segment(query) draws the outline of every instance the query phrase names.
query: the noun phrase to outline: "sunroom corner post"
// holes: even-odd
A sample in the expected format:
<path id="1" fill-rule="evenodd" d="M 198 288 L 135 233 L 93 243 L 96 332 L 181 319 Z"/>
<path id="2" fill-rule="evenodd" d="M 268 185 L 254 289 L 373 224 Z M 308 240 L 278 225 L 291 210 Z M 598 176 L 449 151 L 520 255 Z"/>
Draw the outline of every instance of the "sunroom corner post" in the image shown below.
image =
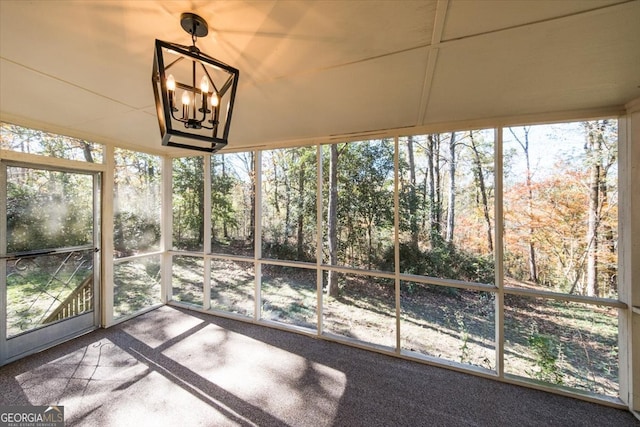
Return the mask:
<path id="1" fill-rule="evenodd" d="M 636 187 L 640 181 L 640 97 L 626 104 L 627 116 L 621 120 L 620 127 L 620 217 L 619 267 L 620 271 L 619 290 L 620 300 L 629 307 L 620 319 L 620 381 L 621 397 L 640 419 L 640 194 Z"/>
<path id="2" fill-rule="evenodd" d="M 166 304 L 171 300 L 172 264 L 172 256 L 170 252 L 172 248 L 172 175 L 172 158 L 168 156 L 164 156 L 162 162 L 162 187 L 161 196 L 162 200 L 161 219 L 161 242 L 160 247 L 162 255 L 161 264 L 161 291 L 160 298 L 162 303 Z"/>
<path id="3" fill-rule="evenodd" d="M 203 181 L 204 179 L 204 198 L 203 202 L 204 210 L 203 214 L 204 218 L 204 237 L 203 248 L 204 258 L 203 263 L 204 267 L 203 288 L 203 309 L 208 311 L 211 307 L 211 271 L 212 259 L 209 255 L 212 251 L 212 203 L 211 199 L 212 187 L 212 160 L 211 155 L 204 156 Z"/>
<path id="4" fill-rule="evenodd" d="M 317 292 L 316 290 L 317 312 L 317 336 L 323 335 L 323 318 L 324 308 L 323 278 L 324 274 L 322 269 L 323 257 L 323 214 L 323 200 L 322 196 L 323 180 L 322 151 L 322 145 L 317 143 L 316 148 L 316 280 Z"/>
<path id="5" fill-rule="evenodd" d="M 7 267 L 7 261 L 3 257 L 0 261 L 0 307 L 3 307 L 0 311 L 0 366 L 4 365 L 7 358 L 6 340 L 7 334 L 7 311 L 6 307 L 7 295 L 6 283 Z M 7 219 L 6 214 L 7 210 L 6 201 L 6 169 L 1 163 L 3 151 L 4 150 L 0 149 L 0 254 L 6 254 L 7 247 L 6 240 L 6 235 Z"/>
<path id="6" fill-rule="evenodd" d="M 399 139 L 397 135 L 394 136 L 394 262 L 395 304 L 396 354 L 401 354 L 402 350 L 401 325 L 401 281 L 400 276 L 401 272 L 400 263 L 400 215 L 399 178 Z"/>
<path id="7" fill-rule="evenodd" d="M 101 304 L 100 323 L 102 327 L 108 327 L 112 325 L 114 321 L 114 252 L 114 219 L 115 211 L 114 207 L 115 151 L 112 146 L 105 146 L 105 159 L 106 167 L 102 184 L 102 211 L 101 215 L 102 231 L 102 249 L 101 253 L 102 265 L 101 296 L 100 300 Z"/>
<path id="8" fill-rule="evenodd" d="M 501 126 L 494 130 L 494 171 L 495 193 L 494 207 L 495 211 L 494 236 L 494 252 L 495 284 L 496 288 L 494 309 L 495 311 L 495 370 L 498 378 L 504 378 L 504 338 L 505 334 L 504 325 L 504 275 L 503 250 L 504 246 L 503 237 L 504 226 L 503 207 L 503 136 L 504 128 Z"/>
<path id="9" fill-rule="evenodd" d="M 255 300 L 254 313 L 254 321 L 259 321 L 262 317 L 262 225 L 262 151 L 257 149 L 254 153 L 253 176 L 253 186 L 255 194 L 254 202 L 255 206 L 254 217 L 254 228 L 253 232 L 254 244 L 254 273 L 255 281 L 254 296 Z"/>

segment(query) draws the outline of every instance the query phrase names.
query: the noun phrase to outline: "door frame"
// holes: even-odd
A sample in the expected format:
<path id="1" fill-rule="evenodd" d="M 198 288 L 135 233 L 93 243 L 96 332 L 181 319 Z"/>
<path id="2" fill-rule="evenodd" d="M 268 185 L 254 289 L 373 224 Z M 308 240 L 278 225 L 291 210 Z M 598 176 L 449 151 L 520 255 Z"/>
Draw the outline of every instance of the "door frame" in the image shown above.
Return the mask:
<path id="1" fill-rule="evenodd" d="M 0 159 L 0 336 L 0 366 L 42 350 L 59 344 L 96 329 L 100 326 L 102 302 L 101 287 L 101 258 L 102 196 L 102 172 L 97 170 L 62 166 L 46 165 L 38 163 Z M 7 202 L 7 172 L 7 166 L 36 169 L 87 175 L 92 177 L 93 205 L 93 309 L 89 312 L 66 319 L 12 337 L 7 339 L 7 292 L 6 285 L 7 263 L 9 259 L 6 252 Z M 70 250 L 74 248 L 62 248 L 62 250 Z"/>

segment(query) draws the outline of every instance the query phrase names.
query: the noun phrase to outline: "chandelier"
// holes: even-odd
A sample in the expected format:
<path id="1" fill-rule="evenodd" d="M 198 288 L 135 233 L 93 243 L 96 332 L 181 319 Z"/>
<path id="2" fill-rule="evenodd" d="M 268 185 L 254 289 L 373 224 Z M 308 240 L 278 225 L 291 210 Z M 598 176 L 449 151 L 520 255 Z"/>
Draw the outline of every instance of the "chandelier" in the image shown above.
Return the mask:
<path id="1" fill-rule="evenodd" d="M 208 33 L 208 25 L 204 19 L 194 13 L 182 13 L 181 18 L 181 26 L 192 37 L 192 45 L 188 46 L 157 40 L 155 46 L 152 80 L 156 107 L 163 145 L 209 152 L 215 152 L 226 146 L 227 142 L 239 75 L 239 70 L 223 63 L 200 51 L 195 45 L 198 37 L 205 37 Z"/>

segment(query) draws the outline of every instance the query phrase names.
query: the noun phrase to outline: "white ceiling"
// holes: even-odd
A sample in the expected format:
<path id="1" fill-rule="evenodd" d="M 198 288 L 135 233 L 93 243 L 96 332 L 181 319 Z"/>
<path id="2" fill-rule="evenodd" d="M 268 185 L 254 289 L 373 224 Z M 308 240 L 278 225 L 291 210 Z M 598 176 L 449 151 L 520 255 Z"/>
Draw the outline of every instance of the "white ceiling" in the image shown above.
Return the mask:
<path id="1" fill-rule="evenodd" d="M 621 106 L 640 95 L 640 1 L 612 0 L 435 0 L 403 1 L 108 1 L 0 0 L 0 119 L 104 143 L 155 150 L 162 148 L 154 105 L 151 79 L 154 39 L 190 45 L 190 36 L 182 30 L 179 20 L 181 12 L 195 12 L 208 21 L 211 33 L 196 43 L 202 51 L 241 70 L 228 150 L 379 130 L 422 126 L 437 123 Z"/>

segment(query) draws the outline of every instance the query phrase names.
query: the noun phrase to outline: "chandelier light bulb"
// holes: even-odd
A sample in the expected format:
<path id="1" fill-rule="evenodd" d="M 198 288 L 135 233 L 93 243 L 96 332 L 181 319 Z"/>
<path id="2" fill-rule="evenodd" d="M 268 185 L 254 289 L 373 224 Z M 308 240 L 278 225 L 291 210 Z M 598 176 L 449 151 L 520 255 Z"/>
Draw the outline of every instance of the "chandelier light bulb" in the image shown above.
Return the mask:
<path id="1" fill-rule="evenodd" d="M 190 97 L 187 91 L 184 91 L 182 95 L 182 101 L 183 105 L 187 105 L 190 104 Z"/>
<path id="2" fill-rule="evenodd" d="M 219 105 L 219 101 L 217 93 L 214 92 L 214 93 L 211 98 L 211 103 L 212 107 L 216 107 Z"/>
<path id="3" fill-rule="evenodd" d="M 209 81 L 206 76 L 203 76 L 200 83 L 200 87 L 201 89 L 203 94 L 207 94 L 209 91 Z"/>
<path id="4" fill-rule="evenodd" d="M 175 79 L 173 75 L 171 74 L 168 75 L 166 83 L 168 91 L 175 91 L 176 85 Z"/>

